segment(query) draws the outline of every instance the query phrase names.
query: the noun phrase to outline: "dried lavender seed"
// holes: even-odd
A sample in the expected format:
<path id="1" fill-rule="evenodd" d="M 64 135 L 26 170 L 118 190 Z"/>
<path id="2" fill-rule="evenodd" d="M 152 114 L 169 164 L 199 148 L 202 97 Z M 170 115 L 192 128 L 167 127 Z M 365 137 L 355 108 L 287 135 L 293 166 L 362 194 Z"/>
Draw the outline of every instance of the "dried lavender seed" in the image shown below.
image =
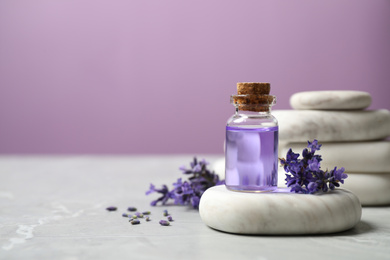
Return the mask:
<path id="1" fill-rule="evenodd" d="M 144 219 L 147 221 L 151 221 L 150 217 L 148 216 Z"/>
<path id="2" fill-rule="evenodd" d="M 143 218 L 145 216 L 141 213 L 138 212 L 134 214 L 139 218 Z"/>
<path id="3" fill-rule="evenodd" d="M 173 220 L 172 216 L 168 215 L 170 216 L 167 217 L 168 221 L 172 222 Z"/>
<path id="4" fill-rule="evenodd" d="M 131 218 L 136 219 L 139 217 L 136 215 L 132 215 Z"/>
<path id="5" fill-rule="evenodd" d="M 167 210 L 164 210 L 163 212 L 163 216 L 168 216 L 169 215 Z"/>
<path id="6" fill-rule="evenodd" d="M 124 217 L 128 217 L 128 214 L 127 213 L 123 213 L 122 216 Z"/>
<path id="7" fill-rule="evenodd" d="M 111 211 L 116 211 L 117 209 L 117 207 L 109 206 L 111 207 L 107 207 L 106 210 Z"/>
<path id="8" fill-rule="evenodd" d="M 169 226 L 170 224 L 168 221 L 164 220 L 160 220 L 159 223 L 160 225 L 165 226 Z"/>
<path id="9" fill-rule="evenodd" d="M 141 213 L 144 215 L 150 215 L 152 213 L 149 211 L 145 211 Z"/>
<path id="10" fill-rule="evenodd" d="M 132 225 L 140 224 L 140 221 L 137 219 L 133 220 L 131 222 Z"/>
<path id="11" fill-rule="evenodd" d="M 128 207 L 128 209 L 127 210 L 131 212 L 133 212 L 137 210 L 137 208 L 133 207 Z"/>

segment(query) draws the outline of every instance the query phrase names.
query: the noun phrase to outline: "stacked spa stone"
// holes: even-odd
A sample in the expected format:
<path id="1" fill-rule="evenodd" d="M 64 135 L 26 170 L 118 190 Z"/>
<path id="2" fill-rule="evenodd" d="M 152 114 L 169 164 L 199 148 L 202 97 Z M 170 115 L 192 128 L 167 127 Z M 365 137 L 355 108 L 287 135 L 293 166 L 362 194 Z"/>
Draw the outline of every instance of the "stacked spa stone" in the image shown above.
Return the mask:
<path id="1" fill-rule="evenodd" d="M 339 168 L 344 167 L 348 177 L 342 187 L 351 191 L 357 195 L 363 205 L 390 205 L 390 141 L 385 140 L 390 134 L 390 113 L 387 109 L 373 110 L 365 110 L 371 103 L 371 97 L 367 92 L 353 91 L 316 91 L 295 93 L 289 101 L 294 110 L 282 110 L 274 111 L 273 115 L 279 120 L 279 157 L 285 157 L 289 148 L 301 154 L 302 149 L 306 147 L 308 140 L 316 139 L 323 144 L 318 154 L 322 154 L 321 170 L 332 169 L 336 166 Z M 279 170 L 279 186 L 285 185 L 285 174 L 284 170 Z"/>

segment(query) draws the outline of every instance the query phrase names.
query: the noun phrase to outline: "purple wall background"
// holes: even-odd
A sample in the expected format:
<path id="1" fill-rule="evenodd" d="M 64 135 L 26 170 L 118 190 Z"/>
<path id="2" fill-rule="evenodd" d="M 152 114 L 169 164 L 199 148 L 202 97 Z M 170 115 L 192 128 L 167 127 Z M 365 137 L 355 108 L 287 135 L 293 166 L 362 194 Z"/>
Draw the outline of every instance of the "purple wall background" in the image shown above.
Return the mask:
<path id="1" fill-rule="evenodd" d="M 46 1 L 40 0 L 28 1 L 2 0 L 0 4 L 0 153 L 129 153 L 134 154 L 157 153 L 222 153 L 225 121 L 234 111 L 229 102 L 229 95 L 234 93 L 236 81 L 266 81 L 272 84 L 271 92 L 279 97 L 275 109 L 289 109 L 289 96 L 298 91 L 346 89 L 368 91 L 374 96 L 371 109 L 390 108 L 389 96 L 390 68 L 390 0 L 330 0 L 324 1 L 306 0 L 284 1 L 275 0 L 257 1 L 94 1 Z"/>

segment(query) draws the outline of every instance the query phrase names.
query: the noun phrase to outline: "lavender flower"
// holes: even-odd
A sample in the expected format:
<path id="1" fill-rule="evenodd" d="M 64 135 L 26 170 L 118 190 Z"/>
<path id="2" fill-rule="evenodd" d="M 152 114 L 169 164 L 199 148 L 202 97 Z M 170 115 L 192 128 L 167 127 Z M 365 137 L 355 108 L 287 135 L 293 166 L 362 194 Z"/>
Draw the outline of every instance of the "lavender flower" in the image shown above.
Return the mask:
<path id="1" fill-rule="evenodd" d="M 288 167 L 290 163 L 295 162 L 299 156 L 299 154 L 297 154 L 293 153 L 291 148 L 290 148 L 287 153 L 286 158 L 288 159 L 280 159 L 282 165 L 284 165 L 284 169 L 286 172 L 290 172 L 290 168 Z"/>
<path id="2" fill-rule="evenodd" d="M 164 205 L 166 204 L 169 199 L 174 199 L 174 204 L 185 205 L 189 205 L 191 204 L 193 208 L 198 208 L 201 196 L 207 189 L 213 186 L 222 184 L 225 182 L 219 179 L 219 176 L 213 172 L 207 169 L 208 162 L 204 160 L 198 161 L 196 156 L 190 164 L 190 168 L 183 166 L 179 168 L 183 174 L 188 176 L 188 179 L 183 181 L 182 178 L 178 178 L 176 182 L 173 185 L 173 189 L 171 190 L 168 189 L 167 185 L 163 185 L 161 189 L 156 189 L 153 184 L 150 185 L 150 189 L 145 193 L 148 195 L 154 192 L 162 193 L 162 196 L 156 200 L 152 201 L 150 205 L 155 206 L 159 202 Z"/>
<path id="3" fill-rule="evenodd" d="M 306 193 L 304 189 L 303 190 L 302 186 L 296 183 L 297 184 L 294 184 L 288 187 L 291 187 L 291 191 L 290 189 L 291 192 L 300 193 Z"/>
<path id="4" fill-rule="evenodd" d="M 154 185 L 152 184 L 150 184 L 150 188 L 146 193 L 146 195 L 148 195 L 154 192 L 160 193 L 163 195 L 159 198 L 151 202 L 151 205 L 154 206 L 159 202 L 161 201 L 163 205 L 170 199 L 175 197 L 174 196 L 173 193 L 169 191 L 167 186 L 165 185 L 163 185 L 161 189 L 156 189 Z"/>
<path id="5" fill-rule="evenodd" d="M 308 160 L 308 166 L 310 170 L 315 172 L 319 171 L 320 166 L 320 162 L 315 158 Z"/>
<path id="6" fill-rule="evenodd" d="M 348 176 L 348 175 L 344 173 L 344 169 L 345 170 L 343 167 L 338 170 L 337 170 L 336 166 L 330 173 L 329 183 L 329 187 L 332 191 L 335 187 L 339 187 L 340 186 L 339 182 L 340 183 L 344 184 L 344 178 L 345 180 Z"/>
<path id="7" fill-rule="evenodd" d="M 194 208 L 198 208 L 200 201 L 200 197 L 199 197 L 195 195 L 196 196 L 192 196 L 191 199 L 191 203 L 193 207 Z"/>
<path id="8" fill-rule="evenodd" d="M 311 149 L 311 153 L 312 151 L 313 153 L 318 150 L 320 150 L 320 148 L 322 145 L 323 144 L 318 144 L 318 140 L 314 139 L 313 142 L 308 141 L 308 145 L 307 147 Z"/>
<path id="9" fill-rule="evenodd" d="M 337 167 L 330 171 L 326 170 L 325 173 L 321 168 L 320 163 L 322 159 L 321 155 L 316 155 L 315 152 L 321 149 L 322 144 L 318 144 L 318 140 L 313 140 L 313 142 L 308 141 L 308 150 L 306 147 L 302 152 L 302 159 L 298 159 L 300 154 L 293 153 L 292 149 L 289 149 L 286 155 L 286 159 L 281 158 L 280 161 L 286 173 L 286 183 L 288 188 L 289 186 L 291 192 L 308 194 L 312 194 L 320 191 L 327 192 L 330 188 L 332 191 L 335 187 L 339 187 L 341 182 L 343 184 L 348 175 L 344 173 L 345 169 L 341 168 L 337 170 Z"/>
<path id="10" fill-rule="evenodd" d="M 314 182 L 310 182 L 307 187 L 307 188 L 310 194 L 311 193 L 315 193 L 318 189 L 318 183 Z"/>

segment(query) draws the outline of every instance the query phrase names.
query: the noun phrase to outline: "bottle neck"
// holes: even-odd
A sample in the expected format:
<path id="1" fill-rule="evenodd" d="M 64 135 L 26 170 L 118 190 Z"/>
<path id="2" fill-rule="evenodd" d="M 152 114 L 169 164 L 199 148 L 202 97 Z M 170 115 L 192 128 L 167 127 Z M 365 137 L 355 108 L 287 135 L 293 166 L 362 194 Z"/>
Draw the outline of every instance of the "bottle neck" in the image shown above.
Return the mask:
<path id="1" fill-rule="evenodd" d="M 264 107 L 263 111 L 260 111 L 244 110 L 238 108 L 240 107 L 236 106 L 235 109 L 235 114 L 238 115 L 244 115 L 249 117 L 262 116 L 267 116 L 271 115 L 271 107 Z"/>

